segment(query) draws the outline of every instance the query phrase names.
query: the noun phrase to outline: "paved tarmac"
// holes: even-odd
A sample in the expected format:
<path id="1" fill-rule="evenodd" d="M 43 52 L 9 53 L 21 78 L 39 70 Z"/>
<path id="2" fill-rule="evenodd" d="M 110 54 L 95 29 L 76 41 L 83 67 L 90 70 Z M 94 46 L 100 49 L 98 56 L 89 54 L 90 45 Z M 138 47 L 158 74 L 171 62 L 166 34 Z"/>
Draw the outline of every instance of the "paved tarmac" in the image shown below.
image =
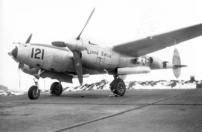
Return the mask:
<path id="1" fill-rule="evenodd" d="M 142 132 L 154 132 L 158 131 L 169 132 L 188 132 L 192 131 L 197 132 L 202 131 L 202 89 L 197 89 L 193 90 L 127 90 L 125 97 L 110 97 L 110 91 L 85 91 L 65 93 L 61 97 L 56 97 L 44 94 L 37 100 L 29 100 L 27 95 L 6 97 L 0 96 L 0 132 L 15 131 L 22 132 L 26 131 L 31 132 L 64 132 L 68 131 L 77 132 L 114 132 L 112 131 L 121 132 Z"/>

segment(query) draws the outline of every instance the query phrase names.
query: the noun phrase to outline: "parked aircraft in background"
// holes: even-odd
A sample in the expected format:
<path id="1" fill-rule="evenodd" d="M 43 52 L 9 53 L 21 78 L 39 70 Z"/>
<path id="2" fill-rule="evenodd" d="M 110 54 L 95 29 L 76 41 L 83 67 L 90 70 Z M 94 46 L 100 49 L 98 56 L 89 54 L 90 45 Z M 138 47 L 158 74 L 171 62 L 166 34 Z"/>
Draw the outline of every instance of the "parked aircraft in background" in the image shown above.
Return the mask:
<path id="1" fill-rule="evenodd" d="M 81 39 L 81 35 L 89 21 L 94 12 L 94 8 L 85 25 L 79 34 L 76 39 L 70 42 L 56 41 L 52 42 L 52 45 L 31 43 L 30 42 L 32 35 L 32 33 L 28 38 L 25 43 L 21 43 L 17 44 L 15 48 L 9 53 L 19 64 L 19 68 L 26 73 L 34 76 L 35 85 L 30 87 L 28 91 L 28 97 L 31 99 L 38 99 L 40 95 L 40 92 L 38 84 L 38 79 L 48 77 L 53 79 L 57 79 L 59 81 L 53 83 L 50 88 L 50 93 L 57 96 L 61 95 L 63 90 L 61 82 L 65 82 L 72 83 L 72 77 L 77 76 L 81 86 L 83 82 L 83 76 L 87 74 L 91 75 L 96 74 L 109 73 L 107 74 L 113 75 L 114 79 L 110 85 L 110 89 L 114 95 L 118 96 L 122 96 L 125 94 L 126 88 L 124 81 L 119 77 L 123 75 L 134 74 L 141 74 L 148 73 L 152 70 L 157 69 L 173 69 L 175 77 L 179 77 L 180 73 L 180 69 L 186 65 L 181 65 L 180 57 L 176 48 L 174 52 L 172 63 L 167 61 L 163 61 L 155 57 L 145 56 L 149 53 L 151 53 L 179 43 L 202 35 L 202 24 L 192 26 L 161 34 L 126 43 L 116 45 L 110 48 L 101 47 L 89 41 Z"/>

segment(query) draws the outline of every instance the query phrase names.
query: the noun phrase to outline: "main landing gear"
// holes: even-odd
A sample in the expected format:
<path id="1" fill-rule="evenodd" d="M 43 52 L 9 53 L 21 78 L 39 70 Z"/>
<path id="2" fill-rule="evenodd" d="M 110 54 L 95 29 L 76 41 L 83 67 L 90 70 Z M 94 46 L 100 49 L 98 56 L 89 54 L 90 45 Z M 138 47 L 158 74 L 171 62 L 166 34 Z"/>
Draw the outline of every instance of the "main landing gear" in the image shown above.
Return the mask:
<path id="1" fill-rule="evenodd" d="M 52 83 L 52 84 L 50 88 L 50 94 L 56 96 L 60 96 L 62 94 L 63 90 L 63 88 L 60 82 L 56 82 Z"/>
<path id="2" fill-rule="evenodd" d="M 118 97 L 116 96 L 124 96 L 125 92 L 126 92 L 126 88 L 125 84 L 123 80 L 115 76 L 113 81 L 112 81 L 110 85 L 110 89 L 114 95 L 114 96 Z"/>

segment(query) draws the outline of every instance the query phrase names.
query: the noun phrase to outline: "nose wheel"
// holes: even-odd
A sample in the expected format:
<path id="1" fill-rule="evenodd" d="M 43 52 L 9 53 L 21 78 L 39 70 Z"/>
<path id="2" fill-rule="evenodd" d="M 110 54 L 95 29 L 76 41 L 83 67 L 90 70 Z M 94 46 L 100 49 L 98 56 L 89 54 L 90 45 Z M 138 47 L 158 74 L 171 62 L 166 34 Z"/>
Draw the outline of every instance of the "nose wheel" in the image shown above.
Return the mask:
<path id="1" fill-rule="evenodd" d="M 111 83 L 110 85 L 110 89 L 114 95 L 115 96 L 124 96 L 125 92 L 126 92 L 126 88 L 125 84 L 123 80 L 119 78 L 115 78 Z"/>
<path id="2" fill-rule="evenodd" d="M 35 85 L 31 86 L 28 91 L 28 95 L 29 99 L 34 100 L 39 98 L 40 96 L 40 91 L 38 83 L 40 76 L 43 71 L 39 70 L 37 76 L 36 74 L 34 80 L 33 78 Z"/>
<path id="3" fill-rule="evenodd" d="M 30 87 L 28 91 L 28 95 L 29 99 L 34 100 L 39 98 L 40 94 L 40 89 L 39 91 L 38 86 L 34 85 Z"/>
<path id="4" fill-rule="evenodd" d="M 60 82 L 55 82 L 51 85 L 50 90 L 50 94 L 56 96 L 60 96 L 62 94 L 63 90 L 63 88 Z"/>

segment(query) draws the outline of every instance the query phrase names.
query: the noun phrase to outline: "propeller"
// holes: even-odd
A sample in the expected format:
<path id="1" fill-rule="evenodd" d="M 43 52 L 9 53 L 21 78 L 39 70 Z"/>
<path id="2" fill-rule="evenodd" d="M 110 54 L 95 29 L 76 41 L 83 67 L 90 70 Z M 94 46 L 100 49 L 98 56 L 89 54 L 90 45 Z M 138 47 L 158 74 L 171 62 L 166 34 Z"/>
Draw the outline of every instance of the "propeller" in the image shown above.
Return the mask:
<path id="1" fill-rule="evenodd" d="M 79 82 L 82 86 L 83 80 L 83 76 L 82 63 L 81 58 L 82 56 L 81 51 L 81 47 L 77 46 L 77 47 L 71 44 L 66 43 L 66 46 L 73 52 L 74 60 L 74 64 L 77 75 L 78 75 Z M 91 12 L 84 26 L 79 34 L 76 38 L 76 40 L 80 40 L 80 38 L 83 32 L 90 20 L 95 10 L 95 7 Z"/>
<path id="2" fill-rule="evenodd" d="M 21 88 L 21 78 L 20 71 L 24 66 L 24 64 L 20 62 L 17 58 L 18 54 L 18 46 L 16 45 L 14 49 L 12 51 L 8 52 L 9 57 L 10 56 L 14 58 L 13 59 L 18 63 L 18 69 L 19 83 L 19 88 Z M 32 36 L 32 35 L 31 33 L 25 42 L 25 44 L 26 44 L 30 43 Z M 22 43 L 12 43 L 15 44 L 19 44 L 19 45 Z"/>
<path id="3" fill-rule="evenodd" d="M 21 89 L 21 68 L 23 68 L 24 64 L 19 62 L 18 69 L 19 83 L 19 89 Z M 32 35 L 31 33 L 25 42 L 25 44 L 26 44 L 30 43 L 32 36 Z"/>
<path id="4" fill-rule="evenodd" d="M 73 57 L 75 70 L 78 77 L 79 82 L 82 86 L 83 80 L 83 74 L 82 65 L 81 56 L 82 58 L 81 50 L 83 50 L 83 46 L 79 45 L 80 44 L 67 43 L 60 41 L 55 41 L 51 43 L 53 44 L 51 45 L 58 47 L 68 47 L 73 53 Z M 83 32 L 90 20 L 95 10 L 95 7 L 91 12 L 84 26 L 79 34 L 76 38 L 76 40 L 80 40 L 80 38 Z"/>

